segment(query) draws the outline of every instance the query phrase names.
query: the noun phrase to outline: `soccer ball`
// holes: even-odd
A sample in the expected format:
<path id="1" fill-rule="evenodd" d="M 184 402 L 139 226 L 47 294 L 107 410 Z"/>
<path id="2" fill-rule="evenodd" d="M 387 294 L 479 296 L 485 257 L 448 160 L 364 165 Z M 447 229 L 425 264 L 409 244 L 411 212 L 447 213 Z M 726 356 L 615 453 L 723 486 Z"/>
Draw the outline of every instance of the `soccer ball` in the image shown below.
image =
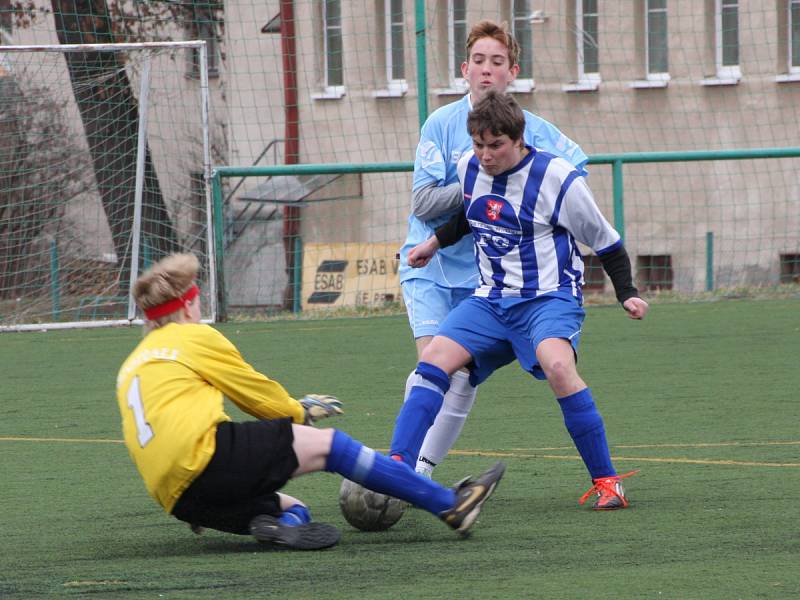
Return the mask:
<path id="1" fill-rule="evenodd" d="M 339 503 L 341 511 L 347 522 L 356 528 L 363 531 L 381 531 L 389 529 L 402 517 L 408 504 L 401 500 L 371 491 L 354 482 L 343 478 L 339 494 Z"/>

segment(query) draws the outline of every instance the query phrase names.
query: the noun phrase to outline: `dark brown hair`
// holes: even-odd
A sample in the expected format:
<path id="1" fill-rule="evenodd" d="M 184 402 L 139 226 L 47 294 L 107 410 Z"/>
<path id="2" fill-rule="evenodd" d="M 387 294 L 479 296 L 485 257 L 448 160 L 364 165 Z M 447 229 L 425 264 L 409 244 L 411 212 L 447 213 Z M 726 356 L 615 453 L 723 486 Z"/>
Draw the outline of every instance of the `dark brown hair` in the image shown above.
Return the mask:
<path id="1" fill-rule="evenodd" d="M 467 127 L 470 136 L 480 136 L 487 131 L 496 136 L 507 135 L 513 141 L 517 141 L 523 138 L 525 127 L 525 117 L 523 111 L 513 97 L 505 93 L 501 93 L 490 89 L 483 98 L 475 104 L 468 116 Z"/>

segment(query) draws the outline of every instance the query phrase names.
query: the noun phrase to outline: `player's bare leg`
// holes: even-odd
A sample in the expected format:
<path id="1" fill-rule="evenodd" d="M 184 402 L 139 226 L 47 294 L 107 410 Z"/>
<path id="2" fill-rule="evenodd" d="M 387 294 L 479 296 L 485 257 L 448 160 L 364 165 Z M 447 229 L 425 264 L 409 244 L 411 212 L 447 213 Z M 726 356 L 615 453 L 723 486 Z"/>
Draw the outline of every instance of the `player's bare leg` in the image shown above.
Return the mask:
<path id="1" fill-rule="evenodd" d="M 563 413 L 565 424 L 591 476 L 593 485 L 580 499 L 581 504 L 594 494 L 598 497 L 592 507 L 596 510 L 611 510 L 628 507 L 628 502 L 624 489 L 619 480 L 631 473 L 619 477 L 612 463 L 602 418 L 596 407 L 590 390 L 577 372 L 574 352 L 571 344 L 568 340 L 560 338 L 550 338 L 541 342 L 536 350 L 537 358 L 558 401 Z"/>

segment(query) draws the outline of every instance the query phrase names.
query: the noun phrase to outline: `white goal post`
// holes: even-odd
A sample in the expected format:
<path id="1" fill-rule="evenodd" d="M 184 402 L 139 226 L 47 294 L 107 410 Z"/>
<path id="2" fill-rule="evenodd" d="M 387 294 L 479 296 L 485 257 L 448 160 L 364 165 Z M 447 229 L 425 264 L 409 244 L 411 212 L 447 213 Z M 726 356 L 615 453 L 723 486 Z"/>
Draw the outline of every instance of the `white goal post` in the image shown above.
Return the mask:
<path id="1" fill-rule="evenodd" d="M 192 252 L 200 258 L 203 319 L 213 323 L 217 314 L 217 283 L 210 181 L 211 174 L 210 107 L 206 46 L 204 41 L 146 43 L 0 46 L 0 332 L 123 325 L 142 323 L 130 291 L 141 271 L 169 252 Z"/>

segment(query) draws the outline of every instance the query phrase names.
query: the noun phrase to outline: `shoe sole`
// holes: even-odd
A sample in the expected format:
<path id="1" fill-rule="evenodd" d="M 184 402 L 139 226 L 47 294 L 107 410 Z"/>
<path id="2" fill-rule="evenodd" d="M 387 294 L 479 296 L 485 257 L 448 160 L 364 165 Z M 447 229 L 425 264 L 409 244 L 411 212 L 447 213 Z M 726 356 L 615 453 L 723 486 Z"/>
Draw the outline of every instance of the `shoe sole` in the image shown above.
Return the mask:
<path id="1" fill-rule="evenodd" d="M 503 465 L 500 474 L 496 477 L 482 497 L 473 508 L 465 517 L 461 524 L 456 530 L 456 531 L 460 536 L 465 538 L 470 535 L 470 529 L 479 515 L 485 502 L 494 492 L 505 471 L 505 466 Z"/>
<path id="2" fill-rule="evenodd" d="M 600 506 L 592 506 L 592 509 L 598 511 L 608 511 L 626 509 L 629 505 L 628 501 L 620 504 L 611 506 L 612 505 Z"/>
<path id="3" fill-rule="evenodd" d="M 338 529 L 329 524 L 313 522 L 296 526 L 287 526 L 282 524 L 274 517 L 267 515 L 263 515 L 253 519 L 250 524 L 250 533 L 259 543 L 277 548 L 301 550 L 316 550 L 331 547 L 338 543 L 341 535 Z"/>
<path id="4" fill-rule="evenodd" d="M 621 485 L 617 484 L 623 496 L 618 495 L 612 499 L 605 505 L 598 505 L 596 502 L 592 507 L 593 510 L 604 511 L 618 510 L 626 508 L 629 506 L 629 502 L 624 496 L 624 489 Z"/>

